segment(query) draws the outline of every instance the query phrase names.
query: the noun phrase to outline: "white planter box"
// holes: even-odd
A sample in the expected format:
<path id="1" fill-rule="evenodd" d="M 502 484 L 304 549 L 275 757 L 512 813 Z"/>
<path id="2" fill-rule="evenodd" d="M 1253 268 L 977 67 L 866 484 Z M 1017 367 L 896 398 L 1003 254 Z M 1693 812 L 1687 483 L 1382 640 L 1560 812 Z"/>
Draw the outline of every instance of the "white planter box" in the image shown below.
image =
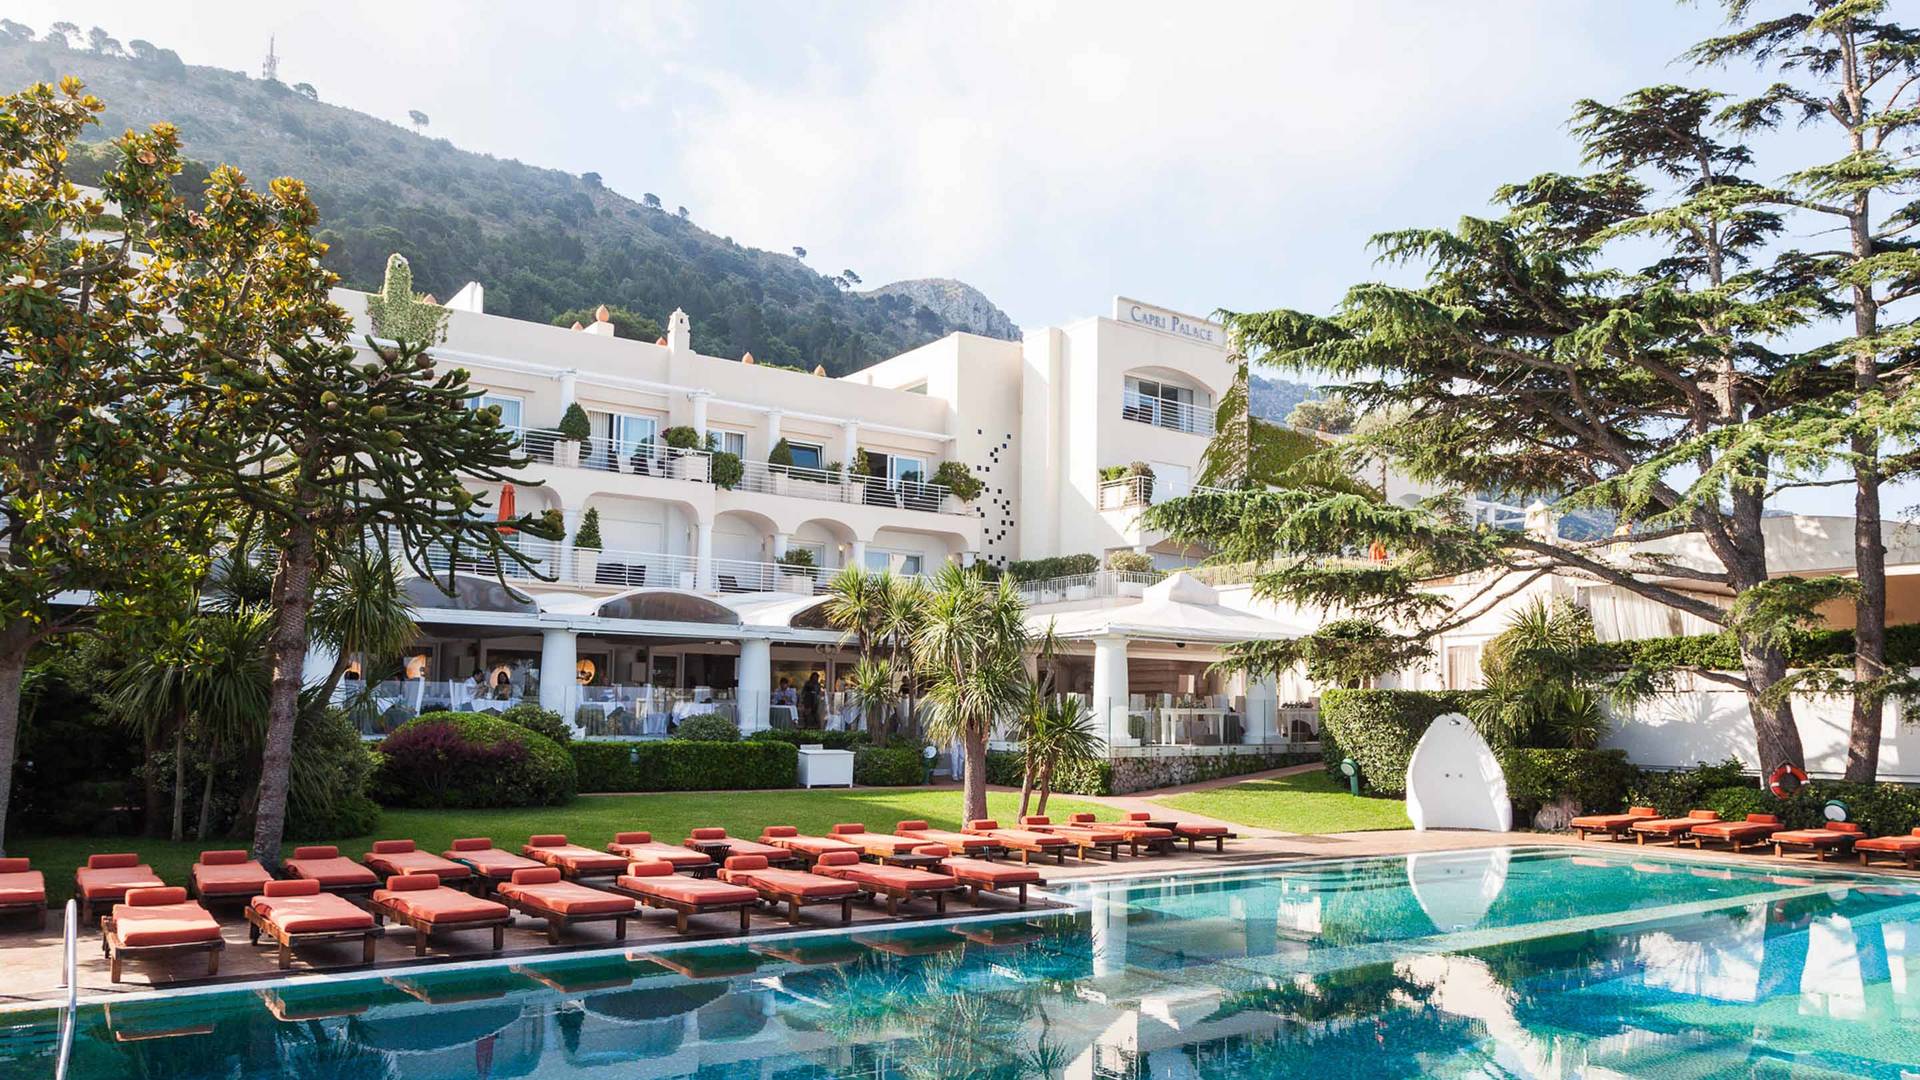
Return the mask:
<path id="1" fill-rule="evenodd" d="M 710 459 L 703 456 L 695 455 L 675 459 L 676 478 L 684 480 L 703 483 L 709 482 L 710 472 Z"/>
<path id="2" fill-rule="evenodd" d="M 580 463 L 581 445 L 577 440 L 561 440 L 555 444 L 555 465 L 562 467 L 578 467 Z"/>
<path id="3" fill-rule="evenodd" d="M 695 573 L 692 571 L 682 571 L 678 576 L 678 587 L 681 591 L 688 592 L 694 591 L 695 587 Z"/>
<path id="4" fill-rule="evenodd" d="M 1144 597 L 1145 583 L 1121 581 L 1117 585 L 1117 595 L 1121 597 Z"/>
<path id="5" fill-rule="evenodd" d="M 854 752 L 846 750 L 830 750 L 818 745 L 803 745 L 798 748 L 797 775 L 799 785 L 807 788 L 833 786 L 853 787 Z"/>
<path id="6" fill-rule="evenodd" d="M 812 595 L 814 588 L 814 576 L 808 573 L 802 573 L 782 572 L 780 576 L 781 580 L 781 591 L 801 595 Z"/>
<path id="7" fill-rule="evenodd" d="M 574 548 L 574 570 L 573 579 L 578 582 L 591 583 L 596 580 L 598 563 L 601 551 L 592 549 Z"/>

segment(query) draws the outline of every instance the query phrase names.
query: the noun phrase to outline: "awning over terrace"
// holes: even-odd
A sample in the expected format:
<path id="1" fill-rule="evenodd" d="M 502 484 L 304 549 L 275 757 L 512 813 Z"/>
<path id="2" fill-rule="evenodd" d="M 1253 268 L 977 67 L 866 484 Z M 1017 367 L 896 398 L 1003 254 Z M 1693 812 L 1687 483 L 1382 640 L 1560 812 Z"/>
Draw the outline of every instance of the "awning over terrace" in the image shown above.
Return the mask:
<path id="1" fill-rule="evenodd" d="M 1223 643 L 1251 640 L 1284 640 L 1300 634 L 1276 622 L 1221 604 L 1218 591 L 1182 572 L 1147 588 L 1139 601 L 1056 613 L 1028 614 L 1028 629 L 1037 635 L 1050 625 L 1058 638 L 1083 639 L 1120 637 L 1164 641 Z"/>

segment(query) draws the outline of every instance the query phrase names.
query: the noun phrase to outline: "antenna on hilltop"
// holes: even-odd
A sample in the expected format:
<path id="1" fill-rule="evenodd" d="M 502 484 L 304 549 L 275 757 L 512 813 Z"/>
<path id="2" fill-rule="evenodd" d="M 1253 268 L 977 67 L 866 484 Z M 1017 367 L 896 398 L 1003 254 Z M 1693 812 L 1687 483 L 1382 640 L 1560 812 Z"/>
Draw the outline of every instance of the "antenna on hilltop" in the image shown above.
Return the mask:
<path id="1" fill-rule="evenodd" d="M 274 48 L 275 42 L 274 37 L 270 35 L 269 50 L 263 62 L 262 69 L 262 80 L 267 81 L 277 81 L 278 58 L 275 54 Z"/>

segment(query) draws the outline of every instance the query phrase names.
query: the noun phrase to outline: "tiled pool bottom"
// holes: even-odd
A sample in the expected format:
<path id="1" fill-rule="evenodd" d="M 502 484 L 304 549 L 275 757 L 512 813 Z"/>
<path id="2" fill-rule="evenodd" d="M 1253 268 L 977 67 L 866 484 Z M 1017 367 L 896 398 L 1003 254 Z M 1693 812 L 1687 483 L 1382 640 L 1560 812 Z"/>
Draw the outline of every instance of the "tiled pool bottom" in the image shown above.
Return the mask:
<path id="1" fill-rule="evenodd" d="M 381 978 L 294 981 L 271 989 L 154 997 L 82 1008 L 75 1030 L 70 1077 L 193 1080 L 284 1076 L 397 1080 L 522 1077 L 874 1078 L 1561 1076 L 1905 1076 L 1920 1070 L 1920 889 L 1883 879 L 1558 850 L 1492 849 L 1079 885 L 1068 894 L 1085 905 L 1075 913 L 779 939 Z M 60 1036 L 57 1012 L 0 1014 L 0 1078 L 52 1076 Z"/>

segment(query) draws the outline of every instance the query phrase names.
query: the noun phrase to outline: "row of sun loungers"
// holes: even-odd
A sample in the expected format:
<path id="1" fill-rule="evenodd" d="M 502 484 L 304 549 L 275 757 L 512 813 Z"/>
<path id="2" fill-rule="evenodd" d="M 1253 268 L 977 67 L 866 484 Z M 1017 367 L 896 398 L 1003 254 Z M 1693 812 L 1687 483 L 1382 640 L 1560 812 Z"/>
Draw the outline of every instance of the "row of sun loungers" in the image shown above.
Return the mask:
<path id="1" fill-rule="evenodd" d="M 362 962 L 371 962 L 387 920 L 414 930 L 416 955 L 424 955 L 435 935 L 486 930 L 496 952 L 516 912 L 542 920 L 551 945 L 580 923 L 612 922 L 614 938 L 624 940 L 628 922 L 649 909 L 671 911 L 682 934 L 693 917 L 736 913 L 743 933 L 755 912 L 768 907 L 798 925 L 804 907 L 838 906 L 841 923 L 850 922 L 855 899 L 882 903 L 891 917 L 907 904 L 929 899 L 943 913 L 950 898 L 980 904 L 982 893 L 1010 893 L 1024 909 L 1029 887 L 1045 885 L 1030 856 L 1141 853 L 1212 840 L 1220 850 L 1231 833 L 1216 826 L 1146 824 L 1142 813 L 1122 822 L 1096 822 L 1087 814 L 1057 826 L 1045 817 L 1027 817 L 1016 830 L 978 819 L 959 832 L 933 829 L 924 821 L 902 821 L 892 834 L 871 832 L 858 822 L 835 825 L 826 836 L 807 836 L 790 826 L 769 826 L 757 841 L 733 837 L 720 828 L 696 828 L 680 846 L 659 842 L 646 832 L 621 832 L 600 852 L 557 834 L 534 835 L 514 853 L 483 837 L 456 839 L 441 855 L 419 850 L 412 840 L 381 840 L 357 862 L 331 846 L 298 846 L 277 875 L 242 850 L 206 851 L 191 867 L 186 888 L 170 886 L 133 853 L 96 854 L 74 873 L 82 920 L 91 923 L 101 908 L 102 947 L 117 982 L 123 961 L 204 950 L 210 976 L 216 974 L 225 940 L 210 908 L 224 904 L 241 906 L 253 945 L 265 938 L 278 947 L 279 967 L 289 967 L 295 948 L 325 942 L 362 942 Z M 0 859 L 0 915 L 34 912 L 45 925 L 45 879 L 24 858 Z M 1020 864 L 995 859 L 1017 853 Z"/>
<path id="2" fill-rule="evenodd" d="M 1677 846 L 1688 843 L 1699 849 L 1711 844 L 1724 845 L 1736 853 L 1752 847 L 1784 858 L 1789 852 L 1811 854 L 1817 861 L 1826 861 L 1831 854 L 1852 852 L 1864 866 L 1875 856 L 1884 856 L 1901 860 L 1907 869 L 1915 869 L 1920 857 L 1920 827 L 1908 835 L 1868 837 L 1858 823 L 1832 821 L 1820 828 L 1788 830 L 1776 815 L 1750 814 L 1740 821 L 1722 820 L 1715 810 L 1692 810 L 1685 817 L 1663 818 L 1651 807 L 1631 807 L 1626 813 L 1577 817 L 1570 824 L 1583 840 L 1599 834 L 1615 839 L 1631 836 L 1637 844 L 1666 841 Z"/>

